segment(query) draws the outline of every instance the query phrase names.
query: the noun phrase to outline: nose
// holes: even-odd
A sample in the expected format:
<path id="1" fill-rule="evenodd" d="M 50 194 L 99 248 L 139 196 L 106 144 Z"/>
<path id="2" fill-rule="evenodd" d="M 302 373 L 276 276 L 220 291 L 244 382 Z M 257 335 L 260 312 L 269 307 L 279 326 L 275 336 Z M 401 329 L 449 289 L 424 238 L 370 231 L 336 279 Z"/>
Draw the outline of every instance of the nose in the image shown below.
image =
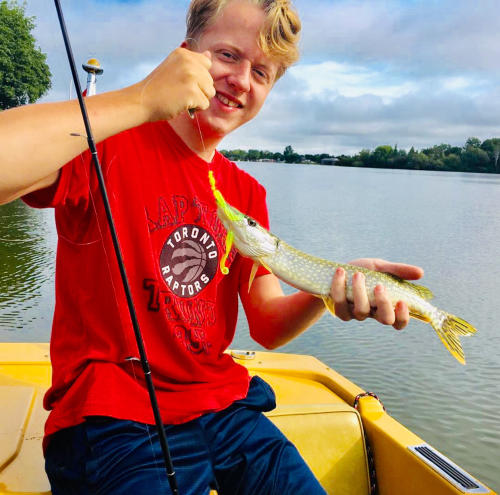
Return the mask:
<path id="1" fill-rule="evenodd" d="M 236 90 L 239 92 L 250 92 L 251 65 L 250 61 L 246 60 L 240 60 L 238 64 L 233 64 L 231 72 L 227 78 L 228 83 Z"/>

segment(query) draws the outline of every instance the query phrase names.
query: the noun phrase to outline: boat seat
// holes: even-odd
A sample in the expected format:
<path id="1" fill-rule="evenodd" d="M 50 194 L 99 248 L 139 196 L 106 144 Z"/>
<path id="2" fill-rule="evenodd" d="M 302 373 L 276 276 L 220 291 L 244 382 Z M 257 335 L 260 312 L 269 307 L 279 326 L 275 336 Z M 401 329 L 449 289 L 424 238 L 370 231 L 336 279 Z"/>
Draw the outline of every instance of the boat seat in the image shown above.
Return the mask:
<path id="1" fill-rule="evenodd" d="M 32 494 L 49 493 L 49 484 L 45 473 L 41 446 L 43 435 L 43 428 L 47 414 L 43 407 L 43 395 L 44 389 L 34 386 L 13 384 L 6 386 L 0 386 L 0 404 L 9 406 L 0 408 L 0 494 L 22 493 L 27 495 Z"/>
<path id="2" fill-rule="evenodd" d="M 281 431 L 296 445 L 307 463 L 328 494 L 357 495 L 368 495 L 370 491 L 369 475 L 366 451 L 361 420 L 358 412 L 347 404 L 341 402 L 332 404 L 292 404 L 280 405 L 274 410 L 266 414 Z"/>

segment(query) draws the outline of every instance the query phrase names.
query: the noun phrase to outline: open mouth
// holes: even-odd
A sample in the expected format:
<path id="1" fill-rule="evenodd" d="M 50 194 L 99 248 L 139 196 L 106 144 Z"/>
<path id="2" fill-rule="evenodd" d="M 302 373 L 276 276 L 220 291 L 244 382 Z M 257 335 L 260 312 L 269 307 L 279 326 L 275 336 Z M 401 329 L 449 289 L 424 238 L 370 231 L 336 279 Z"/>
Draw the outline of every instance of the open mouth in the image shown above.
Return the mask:
<path id="1" fill-rule="evenodd" d="M 234 108 L 243 108 L 243 105 L 236 101 L 229 98 L 218 92 L 216 94 L 216 98 L 225 105 Z"/>

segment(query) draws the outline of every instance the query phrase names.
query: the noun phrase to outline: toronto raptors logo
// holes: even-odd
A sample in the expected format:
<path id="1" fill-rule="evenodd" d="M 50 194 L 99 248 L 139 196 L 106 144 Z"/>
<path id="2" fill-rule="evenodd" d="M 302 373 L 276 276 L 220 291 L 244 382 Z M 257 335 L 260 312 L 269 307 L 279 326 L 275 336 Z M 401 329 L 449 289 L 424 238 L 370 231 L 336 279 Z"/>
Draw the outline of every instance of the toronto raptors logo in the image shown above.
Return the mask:
<path id="1" fill-rule="evenodd" d="M 198 295 L 213 278 L 216 272 L 218 264 L 218 253 L 217 246 L 212 236 L 204 229 L 196 225 L 184 225 L 173 231 L 163 246 L 160 256 L 160 268 L 164 280 L 173 293 L 181 297 L 188 298 Z"/>

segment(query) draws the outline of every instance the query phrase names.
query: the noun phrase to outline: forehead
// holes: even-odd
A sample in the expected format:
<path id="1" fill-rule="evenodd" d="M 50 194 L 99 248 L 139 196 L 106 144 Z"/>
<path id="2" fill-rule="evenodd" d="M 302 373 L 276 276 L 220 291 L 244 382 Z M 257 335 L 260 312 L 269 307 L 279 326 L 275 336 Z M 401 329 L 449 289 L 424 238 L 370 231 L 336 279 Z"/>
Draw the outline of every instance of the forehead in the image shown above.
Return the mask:
<path id="1" fill-rule="evenodd" d="M 265 54 L 259 46 L 259 39 L 262 28 L 267 19 L 264 10 L 259 6 L 251 3 L 245 0 L 233 0 L 226 5 L 208 28 L 204 31 L 199 40 L 201 44 L 208 48 L 212 48 L 218 45 L 222 46 L 227 45 L 238 51 L 243 55 L 256 63 L 278 68 L 278 62 Z"/>

